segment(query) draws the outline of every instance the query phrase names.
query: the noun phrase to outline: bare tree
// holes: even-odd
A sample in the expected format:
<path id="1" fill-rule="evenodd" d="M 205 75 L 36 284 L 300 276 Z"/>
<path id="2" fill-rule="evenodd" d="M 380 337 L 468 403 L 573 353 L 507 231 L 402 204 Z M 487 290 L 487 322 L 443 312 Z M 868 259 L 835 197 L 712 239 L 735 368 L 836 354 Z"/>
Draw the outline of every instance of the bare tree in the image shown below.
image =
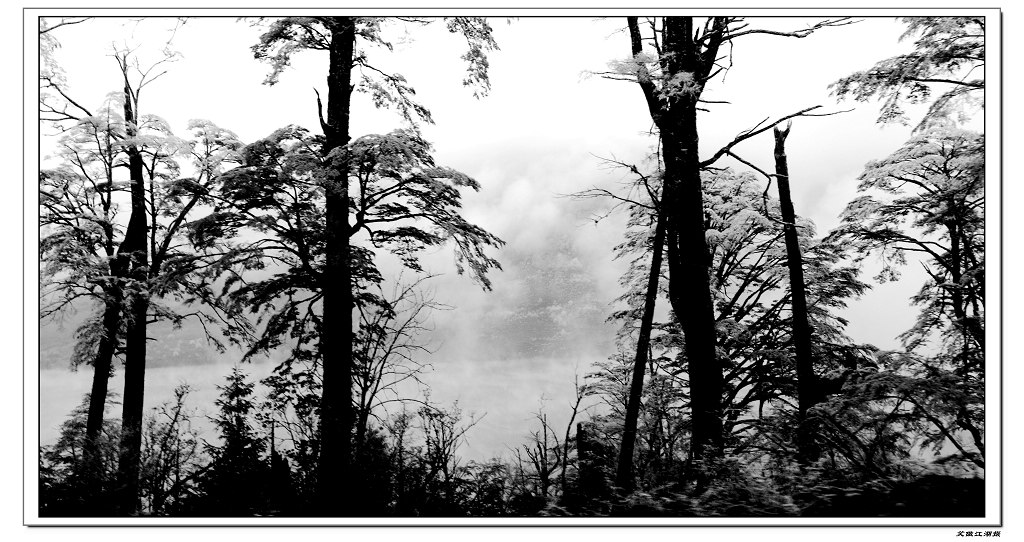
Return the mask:
<path id="1" fill-rule="evenodd" d="M 355 345 L 356 366 L 354 374 L 354 389 L 357 417 L 355 434 L 357 447 L 363 444 L 370 420 L 376 410 L 396 402 L 402 403 L 410 401 L 401 386 L 412 384 L 422 387 L 421 374 L 429 368 L 417 356 L 432 353 L 422 335 L 428 330 L 427 322 L 433 310 L 447 310 L 451 308 L 435 301 L 431 295 L 422 291 L 422 285 L 434 275 L 425 275 L 406 285 L 399 280 L 393 287 L 389 295 L 380 294 L 384 303 L 360 308 L 359 315 L 360 326 Z"/>
<path id="2" fill-rule="evenodd" d="M 180 512 L 184 501 L 193 496 L 193 491 L 196 480 L 208 468 L 200 443 L 199 431 L 191 424 L 196 412 L 186 406 L 186 399 L 192 388 L 184 384 L 175 388 L 173 401 L 155 408 L 147 424 L 143 440 L 141 476 L 140 487 L 146 512 L 155 515 L 173 515 Z"/>

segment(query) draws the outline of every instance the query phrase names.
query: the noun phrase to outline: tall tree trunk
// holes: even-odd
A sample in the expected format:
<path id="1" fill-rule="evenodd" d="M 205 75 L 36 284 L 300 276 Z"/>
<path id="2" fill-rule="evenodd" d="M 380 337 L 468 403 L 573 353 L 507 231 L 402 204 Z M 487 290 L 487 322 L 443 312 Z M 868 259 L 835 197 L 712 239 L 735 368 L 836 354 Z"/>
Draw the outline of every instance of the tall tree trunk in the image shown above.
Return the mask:
<path id="1" fill-rule="evenodd" d="M 123 283 L 127 273 L 127 260 L 118 256 L 114 238 L 114 228 L 111 220 L 114 179 L 113 170 L 113 150 L 111 134 L 108 129 L 105 133 L 106 139 L 106 197 L 103 201 L 103 210 L 106 220 L 102 225 L 104 236 L 104 251 L 109 261 L 110 283 L 104 287 L 104 313 L 102 319 L 103 334 L 97 348 L 97 354 L 92 363 L 94 370 L 86 428 L 86 436 L 83 448 L 83 457 L 87 474 L 88 492 L 90 496 L 89 513 L 97 515 L 109 515 L 113 509 L 106 486 L 102 451 L 99 446 L 104 424 L 106 402 L 114 355 L 120 340 L 119 336 L 124 302 Z"/>
<path id="2" fill-rule="evenodd" d="M 103 467 L 104 460 L 100 446 L 108 387 L 114 353 L 116 349 L 121 318 L 122 295 L 119 285 L 114 284 L 106 289 L 105 307 L 102 320 L 103 334 L 99 342 L 96 356 L 93 361 L 94 374 L 90 394 L 90 400 L 86 426 L 86 434 L 83 449 L 83 455 L 89 488 L 88 492 L 93 502 L 86 504 L 93 510 L 98 512 L 102 510 L 103 494 Z"/>
<path id="3" fill-rule="evenodd" d="M 663 137 L 666 157 L 666 183 L 674 185 L 667 193 L 666 205 L 670 210 L 668 220 L 668 240 L 669 294 L 671 305 L 683 331 L 688 373 L 692 422 L 691 439 L 691 459 L 698 468 L 706 460 L 720 457 L 724 446 L 722 397 L 724 384 L 723 372 L 716 353 L 716 328 L 709 275 L 710 255 L 706 241 L 700 173 L 696 152 L 697 138 L 694 107 L 691 122 L 684 121 L 681 137 Z"/>
<path id="4" fill-rule="evenodd" d="M 332 164 L 332 175 L 326 188 L 326 267 L 323 279 L 323 319 L 320 340 L 320 349 L 323 366 L 318 491 L 323 515 L 352 515 L 355 511 L 352 506 L 357 488 L 352 487 L 352 433 L 354 413 L 351 397 L 353 383 L 352 332 L 353 297 L 350 258 L 348 208 L 347 159 L 340 155 Z M 330 20 L 331 35 L 327 119 L 323 126 L 326 138 L 325 155 L 349 142 L 351 75 L 355 41 L 355 21 L 350 17 L 337 17 Z"/>
<path id="5" fill-rule="evenodd" d="M 703 461 L 720 457 L 724 444 L 722 415 L 723 373 L 716 353 L 716 329 L 709 273 L 711 259 L 706 237 L 697 123 L 697 103 L 699 92 L 674 92 L 675 97 L 668 107 L 661 127 L 665 165 L 665 205 L 668 210 L 669 276 L 670 302 L 683 330 L 688 371 L 692 420 L 691 458 L 699 471 Z M 706 76 L 707 68 L 702 63 L 699 44 L 694 42 L 693 19 L 688 17 L 668 17 L 665 21 L 664 49 L 671 53 L 664 64 L 669 68 L 669 77 L 691 72 L 695 78 Z"/>
<path id="6" fill-rule="evenodd" d="M 652 258 L 639 334 L 633 368 L 632 377 L 625 416 L 623 434 L 618 461 L 615 485 L 628 493 L 634 489 L 633 459 L 645 368 L 648 356 L 662 262 L 666 224 L 663 207 L 658 204 L 656 228 L 652 246 Z"/>
<path id="7" fill-rule="evenodd" d="M 814 371 L 811 338 L 812 331 L 809 321 L 802 257 L 796 225 L 796 215 L 791 195 L 787 157 L 785 151 L 785 141 L 791 129 L 788 125 L 785 130 L 775 127 L 773 131 L 775 141 L 774 154 L 777 184 L 782 217 L 791 291 L 792 323 L 792 337 L 796 360 L 798 407 L 798 426 L 797 441 L 799 458 L 802 463 L 812 463 L 821 454 L 815 443 L 816 429 L 812 419 L 807 418 L 809 409 L 823 400 Z"/>
<path id="8" fill-rule="evenodd" d="M 128 305 L 125 360 L 125 375 L 118 475 L 118 503 L 121 515 L 138 513 L 139 501 L 139 477 L 146 362 L 146 337 L 148 306 L 147 267 L 148 263 L 146 206 L 142 156 L 137 146 L 132 142 L 127 149 L 131 187 L 131 212 L 124 239 L 118 251 L 118 259 L 126 258 L 130 265 L 129 277 L 132 282 L 133 291 L 127 297 Z M 137 135 L 137 111 L 133 110 L 132 93 L 126 83 L 124 113 L 127 137 L 131 140 Z"/>
<path id="9" fill-rule="evenodd" d="M 690 80 L 692 86 L 657 90 L 645 65 L 638 66 L 638 82 L 643 91 L 652 117 L 661 135 L 664 164 L 663 204 L 666 211 L 670 302 L 683 330 L 689 380 L 692 424 L 691 439 L 691 461 L 699 469 L 706 460 L 720 457 L 724 446 L 722 413 L 723 375 L 716 351 L 716 330 L 709 272 L 711 260 L 705 236 L 705 225 L 698 149 L 697 104 L 705 80 L 713 68 L 725 23 L 721 18 L 715 18 L 712 25 L 715 31 L 705 43 L 695 42 L 693 17 L 666 17 L 661 45 L 663 53 L 660 60 L 665 83 Z M 642 42 L 637 17 L 628 17 L 633 56 L 642 53 Z"/>

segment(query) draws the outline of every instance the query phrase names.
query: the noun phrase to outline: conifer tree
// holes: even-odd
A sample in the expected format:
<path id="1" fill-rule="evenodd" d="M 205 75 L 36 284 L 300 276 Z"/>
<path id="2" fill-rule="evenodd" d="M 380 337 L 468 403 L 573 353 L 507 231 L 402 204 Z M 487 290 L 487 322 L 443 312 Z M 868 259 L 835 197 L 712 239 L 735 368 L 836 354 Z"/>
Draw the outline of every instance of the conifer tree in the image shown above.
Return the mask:
<path id="1" fill-rule="evenodd" d="M 226 382 L 218 387 L 220 394 L 215 403 L 218 411 L 212 419 L 220 439 L 220 444 L 209 448 L 208 453 L 212 459 L 199 485 L 203 498 L 196 510 L 204 515 L 231 516 L 250 516 L 268 509 L 271 469 L 270 463 L 263 457 L 266 442 L 253 425 L 256 404 L 253 396 L 255 385 L 239 367 L 235 366 L 226 378 Z"/>

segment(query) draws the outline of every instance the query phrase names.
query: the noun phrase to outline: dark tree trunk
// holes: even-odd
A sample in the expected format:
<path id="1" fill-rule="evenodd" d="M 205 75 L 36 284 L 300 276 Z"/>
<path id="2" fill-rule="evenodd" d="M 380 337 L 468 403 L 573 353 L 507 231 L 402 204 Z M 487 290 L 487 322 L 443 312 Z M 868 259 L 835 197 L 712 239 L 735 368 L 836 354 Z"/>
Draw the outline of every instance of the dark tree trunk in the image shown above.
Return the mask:
<path id="1" fill-rule="evenodd" d="M 969 317 L 967 313 L 968 303 L 965 299 L 962 288 L 963 273 L 966 267 L 962 229 L 956 222 L 950 222 L 946 224 L 950 242 L 947 270 L 950 274 L 950 300 L 954 314 L 954 324 L 962 334 L 964 342 L 964 352 L 957 373 L 961 378 L 965 387 L 972 385 L 970 381 L 972 358 L 969 353 L 971 338 L 975 342 L 980 352 L 984 352 L 984 330 L 977 316 Z M 968 432 L 982 457 L 984 457 L 984 443 L 982 433 L 970 418 L 966 406 L 962 405 L 957 414 L 957 424 Z M 951 207 L 958 204 L 952 200 L 948 202 Z"/>
<path id="2" fill-rule="evenodd" d="M 694 156 L 668 157 L 675 154 L 690 155 L 689 150 L 684 148 L 682 153 L 669 152 L 669 144 L 696 147 L 696 134 L 695 130 L 685 137 L 686 143 L 675 142 L 675 138 L 666 138 L 666 179 L 677 184 L 666 194 L 673 194 L 665 203 L 675 210 L 669 215 L 669 299 L 683 332 L 690 393 L 690 408 L 692 420 L 690 458 L 696 464 L 721 456 L 724 444 L 722 422 L 722 394 L 724 381 L 716 350 L 715 310 L 711 293 L 711 282 L 708 276 L 711 258 L 705 233 L 705 226 L 699 169 Z"/>
<path id="3" fill-rule="evenodd" d="M 689 74 L 691 87 L 658 91 L 645 65 L 638 66 L 637 80 L 644 94 L 651 116 L 661 135 L 664 164 L 663 204 L 666 212 L 666 241 L 668 253 L 670 303 L 683 331 L 689 380 L 692 424 L 691 439 L 691 461 L 698 469 L 705 460 L 720 457 L 724 444 L 722 413 L 723 375 L 716 351 L 716 333 L 713 302 L 709 278 L 710 258 L 706 240 L 698 148 L 697 103 L 705 81 L 714 66 L 725 23 L 718 17 L 713 22 L 713 30 L 705 42 L 694 41 L 693 17 L 666 17 L 661 44 L 663 53 L 660 60 L 664 81 L 686 80 L 681 75 Z M 627 17 L 634 57 L 642 52 L 642 41 L 637 18 Z"/>
<path id="4" fill-rule="evenodd" d="M 677 143 L 675 138 L 665 138 L 666 182 L 676 184 L 667 194 L 666 205 L 673 209 L 668 218 L 668 241 L 669 293 L 671 305 L 683 331 L 685 356 L 688 371 L 692 422 L 691 441 L 691 459 L 698 467 L 704 460 L 720 457 L 723 446 L 722 397 L 724 381 L 716 350 L 716 330 L 709 276 L 710 256 L 706 242 L 699 168 L 695 153 L 682 146 L 697 147 L 696 124 L 683 140 Z"/>
<path id="5" fill-rule="evenodd" d="M 586 430 L 586 426 L 582 421 L 577 424 L 576 438 L 577 446 L 577 481 L 578 491 L 584 499 L 596 497 L 595 485 L 595 478 L 592 465 L 589 436 Z"/>
<path id="6" fill-rule="evenodd" d="M 116 349 L 121 318 L 122 293 L 118 284 L 107 287 L 104 312 L 102 320 L 103 334 L 99 342 L 96 356 L 93 361 L 94 371 L 86 427 L 86 434 L 83 449 L 83 457 L 89 485 L 89 493 L 97 502 L 87 503 L 90 508 L 99 511 L 103 488 L 103 466 L 104 460 L 100 446 L 108 387 L 114 353 Z"/>
<path id="7" fill-rule="evenodd" d="M 623 434 L 618 461 L 615 485 L 628 493 L 634 489 L 633 459 L 646 362 L 649 354 L 651 336 L 664 248 L 664 241 L 666 228 L 663 209 L 659 204 L 657 214 L 657 222 L 652 247 L 652 258 L 638 340 L 625 416 Z"/>
<path id="8" fill-rule="evenodd" d="M 118 329 L 120 325 L 120 314 L 122 301 L 119 288 L 115 286 L 106 291 L 105 307 L 102 320 L 103 334 L 99 342 L 96 356 L 93 362 L 94 372 L 90 395 L 90 401 L 87 421 L 86 434 L 85 452 L 87 459 L 94 448 L 102 430 L 104 413 L 109 381 L 114 353 L 118 342 Z"/>
<path id="9" fill-rule="evenodd" d="M 353 450 L 353 454 L 358 455 L 364 449 L 368 425 L 368 420 L 370 413 L 370 409 L 369 405 L 363 406 L 361 405 L 356 414 L 355 419 L 355 426 Z"/>
<path id="10" fill-rule="evenodd" d="M 955 325 L 965 333 L 966 338 L 973 339 L 977 344 L 980 350 L 984 350 L 985 341 L 983 328 L 977 317 L 968 317 L 967 312 L 968 304 L 965 299 L 962 287 L 963 275 L 966 268 L 963 244 L 962 227 L 955 222 L 951 222 L 946 225 L 948 234 L 950 238 L 950 249 L 947 268 L 950 274 L 950 282 L 952 286 L 948 288 L 955 319 Z M 953 208 L 957 207 L 957 202 L 951 199 L 948 204 Z"/>
<path id="11" fill-rule="evenodd" d="M 689 382 L 692 419 L 691 460 L 699 472 L 704 462 L 721 456 L 724 445 L 722 414 L 723 374 L 716 350 L 716 329 L 709 273 L 711 261 L 706 239 L 697 124 L 697 101 L 705 78 L 714 64 L 717 46 L 712 44 L 707 52 L 701 53 L 701 44 L 694 41 L 693 19 L 689 17 L 666 17 L 662 48 L 667 53 L 663 62 L 667 80 L 688 72 L 699 85 L 690 90 L 674 89 L 659 115 L 665 166 L 664 204 L 667 211 L 667 231 L 670 303 L 683 330 Z"/>
<path id="12" fill-rule="evenodd" d="M 811 336 L 812 331 L 809 320 L 802 257 L 796 225 L 796 215 L 791 196 L 787 158 L 785 151 L 785 141 L 789 133 L 789 126 L 784 130 L 774 127 L 775 146 L 774 151 L 777 184 L 782 217 L 791 291 L 792 323 L 792 340 L 796 358 L 798 406 L 798 428 L 797 441 L 799 457 L 802 463 L 812 463 L 821 454 L 815 443 L 816 426 L 808 416 L 809 409 L 824 399 L 814 372 Z"/>
<path id="13" fill-rule="evenodd" d="M 118 256 L 114 238 L 113 222 L 107 221 L 102 224 L 104 235 L 104 251 L 109 261 L 110 283 L 104 286 L 104 313 L 102 319 L 103 334 L 97 346 L 97 354 L 92 363 L 94 370 L 86 428 L 86 435 L 83 447 L 83 458 L 85 465 L 90 503 L 88 512 L 97 515 L 110 515 L 114 509 L 107 491 L 104 468 L 104 458 L 99 445 L 104 423 L 106 402 L 114 355 L 121 339 L 119 335 L 124 305 L 123 281 L 126 277 L 128 263 L 126 258 Z M 113 186 L 113 155 L 109 130 L 107 133 L 106 197 L 103 203 L 104 217 L 111 217 Z"/>
<path id="14" fill-rule="evenodd" d="M 130 144 L 127 149 L 131 187 L 131 212 L 124 239 L 118 251 L 118 259 L 126 258 L 130 265 L 128 274 L 133 284 L 133 291 L 126 297 L 128 302 L 125 360 L 125 377 L 118 475 L 118 503 L 122 516 L 138 513 L 139 499 L 139 477 L 146 362 L 146 340 L 147 318 L 149 301 L 146 282 L 148 274 L 147 226 L 145 192 L 142 155 L 136 145 Z M 125 114 L 126 134 L 130 140 L 136 136 L 137 111 L 133 111 L 131 91 L 126 84 L 125 91 Z"/>
<path id="15" fill-rule="evenodd" d="M 723 374 L 716 354 L 716 332 L 709 276 L 710 258 L 706 240 L 698 148 L 699 140 L 696 123 L 697 103 L 705 79 L 714 65 L 724 25 L 721 19 L 716 18 L 713 25 L 718 33 L 709 37 L 704 53 L 693 37 L 693 21 L 691 17 L 665 17 L 660 64 L 664 81 L 676 80 L 676 75 L 688 74 L 695 85 L 688 89 L 674 89 L 670 92 L 658 91 L 645 65 L 638 66 L 637 80 L 644 94 L 652 119 L 660 131 L 664 168 L 663 203 L 666 214 L 666 243 L 668 254 L 670 303 L 683 331 L 691 397 L 691 463 L 699 468 L 706 460 L 720 457 L 724 445 L 722 415 Z M 627 17 L 634 57 L 642 52 L 642 41 L 637 18 Z"/>
<path id="16" fill-rule="evenodd" d="M 353 383 L 352 332 L 353 299 L 349 241 L 350 227 L 348 219 L 349 199 L 347 185 L 347 159 L 342 155 L 333 160 L 331 177 L 326 187 L 326 268 L 322 283 L 323 299 L 323 319 L 320 340 L 320 350 L 323 366 L 318 491 L 323 515 L 351 515 L 357 512 L 352 505 L 357 499 L 349 499 L 358 489 L 351 486 L 352 431 L 354 423 L 354 412 L 351 397 Z M 323 126 L 326 138 L 325 155 L 349 143 L 351 76 L 355 42 L 355 24 L 351 17 L 330 18 L 331 39 L 328 90 L 327 119 Z"/>

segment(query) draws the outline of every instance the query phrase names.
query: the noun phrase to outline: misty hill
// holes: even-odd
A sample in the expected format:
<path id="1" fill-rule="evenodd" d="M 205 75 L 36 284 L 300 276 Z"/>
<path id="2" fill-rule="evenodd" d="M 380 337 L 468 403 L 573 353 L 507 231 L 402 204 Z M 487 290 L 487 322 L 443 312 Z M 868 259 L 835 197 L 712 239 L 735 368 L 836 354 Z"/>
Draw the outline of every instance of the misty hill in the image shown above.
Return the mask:
<path id="1" fill-rule="evenodd" d="M 186 322 L 176 330 L 170 323 L 160 322 L 149 326 L 148 336 L 150 340 L 147 352 L 147 367 L 151 368 L 176 366 L 205 365 L 214 363 L 220 355 L 207 341 L 202 326 L 194 322 Z M 39 325 L 39 369 L 65 369 L 70 367 L 70 362 L 75 344 L 75 331 L 89 315 L 89 311 L 81 310 L 75 313 L 67 315 L 59 322 L 51 320 L 41 321 Z"/>

